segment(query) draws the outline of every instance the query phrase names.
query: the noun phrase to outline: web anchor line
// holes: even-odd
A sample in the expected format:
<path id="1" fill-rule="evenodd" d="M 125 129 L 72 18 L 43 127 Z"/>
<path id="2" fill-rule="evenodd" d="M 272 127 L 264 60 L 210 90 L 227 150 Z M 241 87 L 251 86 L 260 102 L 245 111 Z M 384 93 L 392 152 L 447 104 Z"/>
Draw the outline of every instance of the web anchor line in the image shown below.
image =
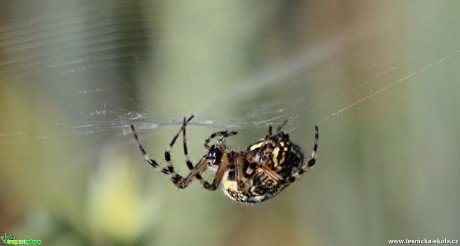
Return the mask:
<path id="1" fill-rule="evenodd" d="M 447 56 L 443 57 L 432 63 L 396 81 L 360 99 L 352 103 L 351 103 L 344 107 L 327 116 L 318 122 L 317 125 L 319 126 L 326 121 L 338 115 L 371 98 L 401 83 L 418 74 L 423 72 L 428 69 L 441 63 L 451 58 L 455 55 L 460 52 L 460 50 L 458 50 L 453 53 Z"/>

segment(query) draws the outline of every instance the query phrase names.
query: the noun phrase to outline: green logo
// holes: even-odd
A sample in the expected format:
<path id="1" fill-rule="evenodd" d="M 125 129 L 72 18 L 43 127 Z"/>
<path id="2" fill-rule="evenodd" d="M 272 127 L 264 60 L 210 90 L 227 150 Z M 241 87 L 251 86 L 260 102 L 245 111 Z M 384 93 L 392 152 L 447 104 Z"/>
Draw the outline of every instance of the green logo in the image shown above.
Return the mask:
<path id="1" fill-rule="evenodd" d="M 9 235 L 5 233 L 5 234 L 0 236 L 0 238 L 4 244 L 7 244 L 7 241 L 10 240 L 14 240 L 15 238 L 15 236 L 11 235 Z"/>
<path id="2" fill-rule="evenodd" d="M 0 238 L 4 244 L 11 245 L 39 245 L 41 244 L 41 240 L 31 240 L 33 239 L 25 240 L 18 240 L 14 237 L 16 236 L 10 235 L 5 233 L 5 234 L 0 236 Z"/>

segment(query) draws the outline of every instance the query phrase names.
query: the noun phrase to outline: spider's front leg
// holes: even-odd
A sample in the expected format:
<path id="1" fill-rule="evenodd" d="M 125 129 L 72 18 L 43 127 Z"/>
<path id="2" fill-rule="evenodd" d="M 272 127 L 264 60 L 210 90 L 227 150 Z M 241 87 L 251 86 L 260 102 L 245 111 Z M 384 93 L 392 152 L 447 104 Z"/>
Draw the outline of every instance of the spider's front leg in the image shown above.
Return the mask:
<path id="1" fill-rule="evenodd" d="M 165 174 L 170 175 L 169 169 L 161 167 L 155 160 L 151 158 L 149 154 L 146 152 L 139 139 L 135 129 L 134 125 L 131 124 L 131 130 L 139 149 L 141 152 L 145 160 L 155 169 L 160 172 Z"/>
<path id="2" fill-rule="evenodd" d="M 147 153 L 141 143 L 135 130 L 134 125 L 131 125 L 131 129 L 137 144 L 145 160 L 154 168 L 160 172 L 170 176 L 173 183 L 177 186 L 183 180 L 182 176 L 176 173 L 172 164 L 171 159 L 170 153 L 172 148 L 174 144 L 181 132 L 185 131 L 186 126 L 188 123 L 194 117 L 193 115 L 186 119 L 184 117 L 184 121 L 181 127 L 175 135 L 165 151 L 164 155 L 167 162 L 167 167 L 162 167 L 153 159 Z M 187 153 L 186 144 L 184 144 L 184 152 L 187 157 Z M 187 167 L 189 164 L 187 161 Z"/>
<path id="3" fill-rule="evenodd" d="M 209 138 L 205 140 L 204 147 L 208 150 L 210 150 L 211 146 L 210 147 L 209 142 L 213 139 L 217 137 L 221 137 L 222 138 L 217 141 L 224 142 L 228 137 L 232 136 L 237 135 L 237 132 L 235 131 L 230 131 L 232 132 L 226 131 L 222 131 L 218 132 L 212 133 Z"/>
<path id="4" fill-rule="evenodd" d="M 167 165 L 167 169 L 168 169 L 171 180 L 176 186 L 180 188 L 179 184 L 183 179 L 183 177 L 177 173 L 174 169 L 171 159 L 171 155 L 170 155 L 172 147 L 173 147 L 177 139 L 181 132 L 184 132 L 188 123 L 189 122 L 193 119 L 194 115 L 191 115 L 188 119 L 184 119 L 182 126 L 174 136 L 170 143 L 166 149 L 164 155 Z M 184 154 L 188 157 L 187 152 L 186 144 L 184 141 Z M 190 162 L 187 158 L 187 166 L 191 166 Z M 184 140 L 185 138 L 185 132 L 184 134 Z"/>

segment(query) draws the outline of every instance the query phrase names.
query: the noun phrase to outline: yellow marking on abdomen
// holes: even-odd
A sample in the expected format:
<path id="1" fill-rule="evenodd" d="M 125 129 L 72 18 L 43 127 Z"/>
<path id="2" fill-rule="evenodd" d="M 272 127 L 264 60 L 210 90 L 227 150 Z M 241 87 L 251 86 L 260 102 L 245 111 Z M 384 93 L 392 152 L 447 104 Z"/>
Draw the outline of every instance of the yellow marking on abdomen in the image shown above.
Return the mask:
<path id="1" fill-rule="evenodd" d="M 273 150 L 272 154 L 273 152 L 272 160 L 274 164 L 274 167 L 277 167 L 278 166 L 278 162 L 277 157 L 279 154 L 279 149 L 280 151 L 279 147 L 277 147 Z"/>

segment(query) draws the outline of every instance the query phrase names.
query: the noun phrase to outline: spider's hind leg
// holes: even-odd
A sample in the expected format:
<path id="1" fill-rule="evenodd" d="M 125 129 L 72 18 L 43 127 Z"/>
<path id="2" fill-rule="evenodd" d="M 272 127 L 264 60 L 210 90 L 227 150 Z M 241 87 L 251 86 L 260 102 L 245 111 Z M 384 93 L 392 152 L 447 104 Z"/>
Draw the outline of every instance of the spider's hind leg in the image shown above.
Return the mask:
<path id="1" fill-rule="evenodd" d="M 307 163 L 302 166 L 298 171 L 294 173 L 290 176 L 283 180 L 284 183 L 291 183 L 295 181 L 303 174 L 314 166 L 316 162 L 317 157 L 317 153 L 319 137 L 319 131 L 318 126 L 315 126 L 315 137 L 314 141 L 313 150 L 311 154 L 310 159 Z"/>

